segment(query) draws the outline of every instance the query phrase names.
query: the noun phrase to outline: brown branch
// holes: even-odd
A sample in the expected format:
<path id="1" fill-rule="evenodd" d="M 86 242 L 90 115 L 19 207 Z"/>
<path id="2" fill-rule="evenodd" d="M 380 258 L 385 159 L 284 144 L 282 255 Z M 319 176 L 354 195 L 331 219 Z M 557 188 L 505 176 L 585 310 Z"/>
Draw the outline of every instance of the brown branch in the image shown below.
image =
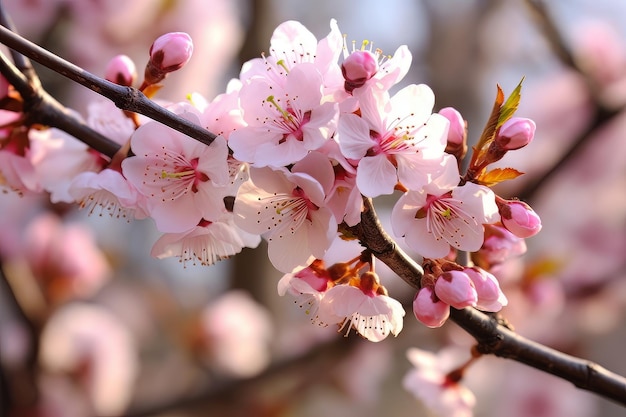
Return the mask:
<path id="1" fill-rule="evenodd" d="M 524 338 L 499 324 L 496 319 L 470 308 L 452 311 L 450 318 L 478 340 L 478 348 L 481 352 L 515 360 L 560 377 L 571 382 L 580 388 L 594 392 L 626 406 L 626 379 L 605 369 L 594 363 L 567 355 Z M 201 127 L 181 118 L 157 105 L 136 89 L 117 85 L 95 76 L 16 35 L 4 27 L 0 27 L 0 41 L 11 48 L 78 83 L 110 99 L 121 109 L 136 112 L 147 116 L 207 144 L 211 143 L 216 136 Z M 366 199 L 361 223 L 347 229 L 352 233 L 378 258 L 386 264 L 400 277 L 417 290 L 423 273 L 422 268 L 398 247 L 382 228 L 370 200 Z"/>
<path id="2" fill-rule="evenodd" d="M 24 114 L 26 115 L 25 123 L 29 126 L 37 124 L 58 128 L 79 139 L 95 150 L 111 158 L 120 149 L 120 145 L 94 130 L 68 110 L 45 91 L 38 83 L 32 84 L 8 59 L 4 54 L 0 53 L 0 71 L 22 97 Z"/>
<path id="3" fill-rule="evenodd" d="M 74 81 L 111 100 L 120 109 L 141 114 L 170 127 L 208 145 L 215 139 L 216 135 L 160 106 L 148 98 L 136 88 L 121 86 L 96 76 L 25 39 L 4 27 L 0 26 L 0 42 L 14 50 Z"/>
<path id="4" fill-rule="evenodd" d="M 578 387 L 595 393 L 626 406 L 626 378 L 611 372 L 595 363 L 568 355 L 525 338 L 498 323 L 497 319 L 471 308 L 461 310 L 451 309 L 451 319 L 476 339 L 480 352 L 514 360 L 557 376 L 571 382 Z M 366 208 L 362 215 L 362 220 L 360 224 L 349 229 L 358 239 L 399 276 L 417 290 L 422 274 L 421 268 L 401 250 L 382 228 L 370 200 L 366 199 Z"/>
<path id="5" fill-rule="evenodd" d="M 600 395 L 626 406 L 626 378 L 612 372 L 593 362 L 572 356 L 527 339 L 499 324 L 495 318 L 491 318 L 476 310 L 467 308 L 462 310 L 451 309 L 451 319 L 475 338 L 480 352 L 514 360 L 559 377 L 572 383 L 577 387 Z"/>
<path id="6" fill-rule="evenodd" d="M 414 288 L 419 289 L 423 271 L 422 267 L 403 251 L 387 233 L 383 228 L 374 209 L 371 198 L 364 198 L 365 210 L 362 214 L 360 223 L 348 229 L 350 233 L 357 237 L 365 247 L 371 251 L 373 255 L 380 259 L 387 265 L 401 278 Z"/>

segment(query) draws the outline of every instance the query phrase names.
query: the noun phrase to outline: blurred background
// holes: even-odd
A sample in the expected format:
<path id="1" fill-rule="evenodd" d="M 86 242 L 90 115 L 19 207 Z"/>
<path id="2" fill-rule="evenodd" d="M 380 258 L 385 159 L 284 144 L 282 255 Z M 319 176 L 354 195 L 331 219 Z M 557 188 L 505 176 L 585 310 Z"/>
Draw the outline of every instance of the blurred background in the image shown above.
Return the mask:
<path id="1" fill-rule="evenodd" d="M 520 196 L 543 218 L 543 232 L 527 241 L 528 253 L 501 266 L 497 273 L 510 303 L 502 312 L 520 334 L 574 355 L 589 359 L 626 376 L 623 350 L 626 345 L 626 93 L 626 3 L 613 0 L 530 1 L 516 0 L 395 0 L 381 1 L 195 0 L 3 0 L 3 6 L 22 35 L 95 74 L 102 75 L 107 62 L 116 54 L 128 54 L 142 72 L 152 40 L 169 31 L 186 31 L 194 39 L 194 55 L 187 66 L 168 77 L 158 99 L 182 101 L 188 93 L 199 92 L 209 99 L 224 91 L 228 80 L 237 76 L 242 63 L 267 51 L 273 29 L 284 20 L 297 19 L 320 39 L 328 34 L 330 18 L 335 18 L 348 41 L 370 40 L 387 55 L 406 43 L 413 55 L 412 70 L 400 84 L 426 83 L 435 91 L 437 109 L 453 105 L 468 121 L 470 141 L 479 137 L 500 84 L 507 96 L 525 76 L 518 116 L 532 118 L 538 124 L 534 141 L 524 149 L 507 154 L 500 164 L 528 173 L 496 189 L 504 197 Z M 382 276 L 391 295 L 406 304 L 405 328 L 399 336 L 376 344 L 314 326 L 289 297 L 279 298 L 275 287 L 281 276 L 268 262 L 264 245 L 207 268 L 150 258 L 150 248 L 159 235 L 150 220 L 127 222 L 48 202 L 47 196 L 0 194 L 0 378 L 0 414 L 12 416 L 360 416 L 431 416 L 400 384 L 410 366 L 405 353 L 410 346 L 435 351 L 443 347 L 459 349 L 461 363 L 473 341 L 452 322 L 437 330 L 427 329 L 411 315 L 412 290 L 389 272 Z M 568 383 L 504 359 L 483 358 L 470 369 L 464 381 L 477 396 L 475 416 L 563 417 L 624 416 L 624 408 L 574 388 Z M 36 67 L 46 89 L 67 106 L 81 112 L 97 95 L 46 69 Z M 384 223 L 397 196 L 375 202 Z"/>

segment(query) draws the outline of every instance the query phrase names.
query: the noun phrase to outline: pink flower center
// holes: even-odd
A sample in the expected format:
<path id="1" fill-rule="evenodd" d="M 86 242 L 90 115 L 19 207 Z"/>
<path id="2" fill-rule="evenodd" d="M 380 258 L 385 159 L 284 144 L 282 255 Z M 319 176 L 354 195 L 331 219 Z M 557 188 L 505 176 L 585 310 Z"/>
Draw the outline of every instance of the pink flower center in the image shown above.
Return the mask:
<path id="1" fill-rule="evenodd" d="M 391 158 L 394 163 L 393 155 L 400 153 L 415 153 L 420 151 L 415 146 L 414 137 L 410 135 L 410 131 L 415 129 L 415 126 L 402 126 L 399 124 L 403 121 L 398 117 L 392 124 L 387 132 L 382 134 L 372 130 L 370 130 L 370 138 L 376 141 L 376 145 L 372 146 L 365 155 L 372 156 L 380 154 L 385 154 Z"/>
<path id="2" fill-rule="evenodd" d="M 311 111 L 304 111 L 291 107 L 283 108 L 273 96 L 269 96 L 266 101 L 272 104 L 280 113 L 282 117 L 270 119 L 273 126 L 283 133 L 279 143 L 285 143 L 290 137 L 298 141 L 303 141 L 304 139 L 303 127 L 311 120 Z"/>
<path id="3" fill-rule="evenodd" d="M 468 213 L 463 208 L 463 202 L 452 197 L 452 193 L 448 192 L 440 196 L 436 196 L 428 194 L 426 200 L 426 204 L 416 212 L 415 218 L 426 218 L 427 224 L 427 230 L 438 240 L 455 235 L 462 229 L 472 225 L 477 225 L 476 220 Z"/>
<path id="4" fill-rule="evenodd" d="M 196 194 L 199 190 L 199 185 L 203 182 L 209 181 L 210 177 L 205 173 L 198 170 L 199 158 L 195 158 L 187 161 L 182 155 L 175 156 L 167 155 L 171 159 L 164 164 L 160 174 L 160 180 L 158 185 L 164 194 L 163 201 L 167 201 L 168 197 L 172 201 L 184 195 L 190 191 Z"/>

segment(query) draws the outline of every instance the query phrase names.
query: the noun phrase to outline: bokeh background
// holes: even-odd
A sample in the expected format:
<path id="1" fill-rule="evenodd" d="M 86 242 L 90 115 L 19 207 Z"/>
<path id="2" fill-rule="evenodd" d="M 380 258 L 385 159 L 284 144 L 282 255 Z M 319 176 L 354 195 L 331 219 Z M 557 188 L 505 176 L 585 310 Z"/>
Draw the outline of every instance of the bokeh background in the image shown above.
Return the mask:
<path id="1" fill-rule="evenodd" d="M 393 0 L 383 1 L 195 0 L 3 0 L 4 6 L 22 35 L 99 76 L 110 58 L 121 52 L 132 57 L 140 70 L 147 61 L 149 47 L 156 37 L 168 31 L 187 31 L 194 40 L 194 55 L 187 66 L 167 79 L 158 99 L 177 102 L 193 91 L 211 98 L 223 91 L 242 63 L 267 50 L 273 28 L 287 19 L 299 20 L 320 39 L 328 34 L 330 18 L 336 18 L 348 41 L 368 40 L 387 54 L 406 43 L 413 54 L 412 70 L 401 84 L 426 83 L 436 92 L 436 110 L 453 105 L 468 120 L 470 142 L 479 136 L 500 84 L 507 95 L 525 77 L 519 114 L 537 122 L 536 138 L 527 148 L 508 154 L 501 163 L 528 173 L 496 189 L 504 197 L 521 196 L 543 217 L 543 232 L 527 241 L 529 253 L 506 264 L 497 272 L 511 304 L 502 311 L 519 333 L 574 355 L 591 359 L 625 376 L 626 314 L 626 102 L 626 3 L 613 0 L 530 1 L 516 0 Z M 155 260 L 148 253 L 158 234 L 150 220 L 130 222 L 49 203 L 46 196 L 8 194 L 0 194 L 0 338 L 1 414 L 13 416 L 381 416 L 430 416 L 428 412 L 400 383 L 410 366 L 404 352 L 412 345 L 426 350 L 457 349 L 461 363 L 473 341 L 451 322 L 436 331 L 424 328 L 411 315 L 412 290 L 388 272 L 382 275 L 390 294 L 406 305 L 405 329 L 399 336 L 376 344 L 313 326 L 292 300 L 277 296 L 276 285 L 281 276 L 267 262 L 264 245 L 210 267 L 182 265 L 175 259 Z M 477 394 L 476 416 L 562 417 L 622 416 L 625 409 L 548 375 L 502 359 L 484 358 L 469 370 L 465 383 Z M 66 105 L 80 112 L 99 96 L 46 69 L 36 67 L 45 88 Z M 396 196 L 375 202 L 384 223 Z"/>

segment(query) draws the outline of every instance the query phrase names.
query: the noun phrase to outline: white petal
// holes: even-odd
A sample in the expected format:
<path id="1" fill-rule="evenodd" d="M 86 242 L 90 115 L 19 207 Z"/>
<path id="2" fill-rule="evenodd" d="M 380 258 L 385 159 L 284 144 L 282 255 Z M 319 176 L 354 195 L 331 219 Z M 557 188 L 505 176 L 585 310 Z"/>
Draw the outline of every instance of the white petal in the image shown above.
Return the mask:
<path id="1" fill-rule="evenodd" d="M 369 197 L 376 197 L 380 195 L 392 194 L 398 181 L 395 167 L 393 165 L 384 154 L 378 155 L 361 159 L 357 168 L 357 185 L 362 194 Z"/>

